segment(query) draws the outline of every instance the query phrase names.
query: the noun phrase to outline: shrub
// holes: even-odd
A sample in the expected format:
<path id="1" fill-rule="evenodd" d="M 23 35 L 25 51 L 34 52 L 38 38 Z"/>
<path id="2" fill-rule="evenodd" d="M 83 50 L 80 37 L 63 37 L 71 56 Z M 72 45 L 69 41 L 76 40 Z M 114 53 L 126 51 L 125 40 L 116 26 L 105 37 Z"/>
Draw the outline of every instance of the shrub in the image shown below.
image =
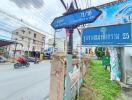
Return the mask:
<path id="1" fill-rule="evenodd" d="M 95 53 L 98 58 L 98 59 L 102 59 L 102 58 L 105 54 L 105 47 L 96 47 L 95 52 Z"/>

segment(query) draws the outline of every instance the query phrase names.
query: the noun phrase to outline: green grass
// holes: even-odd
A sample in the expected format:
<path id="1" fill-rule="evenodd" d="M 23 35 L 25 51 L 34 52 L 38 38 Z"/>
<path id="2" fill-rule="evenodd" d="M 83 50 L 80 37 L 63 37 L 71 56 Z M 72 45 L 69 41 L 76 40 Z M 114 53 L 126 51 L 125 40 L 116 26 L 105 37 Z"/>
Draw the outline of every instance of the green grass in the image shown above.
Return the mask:
<path id="1" fill-rule="evenodd" d="M 85 77 L 84 78 L 84 82 L 85 86 L 86 86 L 92 89 L 92 90 L 95 95 L 95 100 L 115 100 L 117 96 L 118 97 L 120 95 L 121 89 L 119 84 L 115 81 L 111 81 L 110 78 L 110 72 L 106 70 L 104 70 L 104 68 L 102 66 L 102 62 L 99 60 L 94 60 L 90 61 L 90 68 L 89 66 L 88 71 Z M 86 100 L 88 99 L 82 99 L 82 96 L 81 98 L 80 96 L 79 100 Z M 84 95 L 83 97 L 84 98 Z"/>

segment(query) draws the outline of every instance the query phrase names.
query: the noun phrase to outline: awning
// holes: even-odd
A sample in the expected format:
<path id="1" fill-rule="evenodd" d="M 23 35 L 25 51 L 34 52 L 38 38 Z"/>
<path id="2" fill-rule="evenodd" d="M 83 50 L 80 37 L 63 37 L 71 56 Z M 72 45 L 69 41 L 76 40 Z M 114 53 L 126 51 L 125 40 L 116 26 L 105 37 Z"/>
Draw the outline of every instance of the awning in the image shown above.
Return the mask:
<path id="1" fill-rule="evenodd" d="M 5 46 L 12 44 L 14 44 L 16 42 L 9 40 L 0 39 L 0 47 Z"/>

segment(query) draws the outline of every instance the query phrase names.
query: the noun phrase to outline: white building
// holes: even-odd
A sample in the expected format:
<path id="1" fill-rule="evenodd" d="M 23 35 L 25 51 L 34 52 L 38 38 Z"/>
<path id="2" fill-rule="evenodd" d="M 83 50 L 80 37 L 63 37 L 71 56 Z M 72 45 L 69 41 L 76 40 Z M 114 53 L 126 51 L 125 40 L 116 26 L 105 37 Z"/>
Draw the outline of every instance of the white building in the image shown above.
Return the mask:
<path id="1" fill-rule="evenodd" d="M 66 46 L 65 39 L 61 38 L 55 38 L 55 49 L 56 47 L 58 51 L 64 52 L 66 48 Z M 54 38 L 52 38 L 48 40 L 48 47 L 54 47 Z"/>
<path id="2" fill-rule="evenodd" d="M 45 47 L 45 35 L 42 34 L 31 29 L 26 27 L 21 27 L 23 28 L 20 28 L 12 32 L 12 40 L 16 41 L 16 42 L 19 44 L 10 46 L 10 50 L 13 54 L 14 51 L 16 51 L 16 55 L 20 55 L 24 54 L 25 51 L 32 51 L 43 52 Z"/>

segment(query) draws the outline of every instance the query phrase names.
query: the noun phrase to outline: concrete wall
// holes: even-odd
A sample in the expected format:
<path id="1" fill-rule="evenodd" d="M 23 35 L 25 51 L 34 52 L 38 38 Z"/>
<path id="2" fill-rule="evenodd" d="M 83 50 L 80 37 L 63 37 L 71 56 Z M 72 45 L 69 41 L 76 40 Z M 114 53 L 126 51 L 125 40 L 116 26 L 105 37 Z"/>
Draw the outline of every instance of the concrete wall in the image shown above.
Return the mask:
<path id="1" fill-rule="evenodd" d="M 120 49 L 121 55 L 121 61 L 122 67 L 121 65 L 122 71 L 122 81 L 127 84 L 132 84 L 132 47 L 123 47 Z"/>

